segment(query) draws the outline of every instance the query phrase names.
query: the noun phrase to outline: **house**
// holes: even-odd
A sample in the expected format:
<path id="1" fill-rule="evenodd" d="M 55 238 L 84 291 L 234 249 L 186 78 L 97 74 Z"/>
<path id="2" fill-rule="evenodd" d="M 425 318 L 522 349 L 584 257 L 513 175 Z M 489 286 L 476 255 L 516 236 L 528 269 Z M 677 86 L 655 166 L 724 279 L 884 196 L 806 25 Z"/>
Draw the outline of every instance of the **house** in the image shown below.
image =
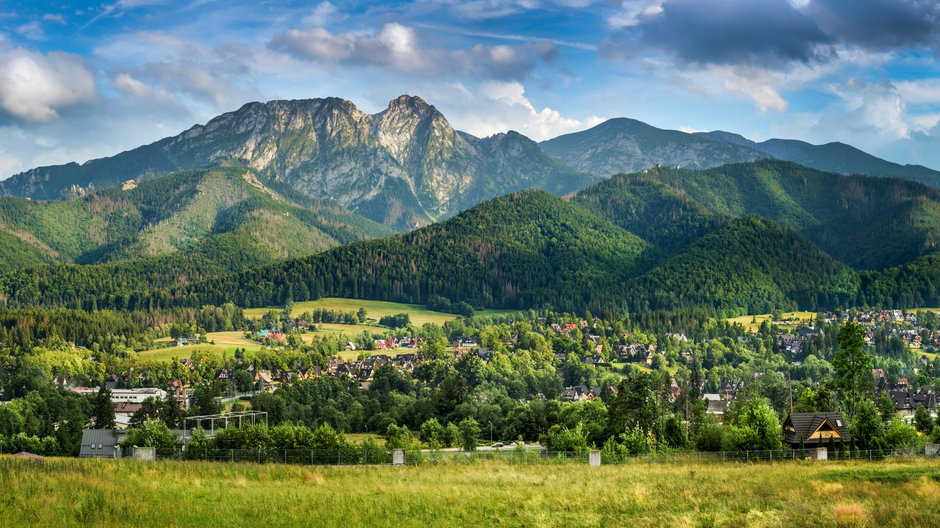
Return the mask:
<path id="1" fill-rule="evenodd" d="M 902 416 L 913 416 L 916 409 L 919 404 L 932 412 L 937 410 L 937 397 L 935 392 L 925 389 L 918 391 L 911 389 L 889 391 L 888 396 L 892 401 L 897 412 Z"/>
<path id="2" fill-rule="evenodd" d="M 119 443 L 123 440 L 126 433 L 124 430 L 114 429 L 83 429 L 79 458 L 120 458 L 120 450 Z"/>
<path id="3" fill-rule="evenodd" d="M 723 416 L 726 410 L 731 401 L 722 399 L 719 394 L 707 393 L 702 395 L 702 399 L 706 401 L 707 404 L 706 413 L 718 416 Z"/>
<path id="4" fill-rule="evenodd" d="M 831 442 L 838 444 L 843 444 L 851 442 L 851 437 L 846 423 L 841 413 L 818 413 L 809 412 L 805 413 L 792 413 L 788 416 L 783 425 L 783 442 L 793 448 L 805 448 L 826 447 Z"/>

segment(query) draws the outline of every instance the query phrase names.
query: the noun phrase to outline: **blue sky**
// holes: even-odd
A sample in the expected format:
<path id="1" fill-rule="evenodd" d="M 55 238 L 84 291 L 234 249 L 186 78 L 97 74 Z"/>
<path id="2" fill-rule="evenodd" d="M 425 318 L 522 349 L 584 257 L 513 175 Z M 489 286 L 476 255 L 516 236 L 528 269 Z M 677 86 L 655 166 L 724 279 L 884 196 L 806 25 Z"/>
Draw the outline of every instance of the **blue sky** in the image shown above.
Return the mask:
<path id="1" fill-rule="evenodd" d="M 377 112 L 400 93 L 419 95 L 440 109 L 456 128 L 481 136 L 513 129 L 539 140 L 584 129 L 610 117 L 632 117 L 666 129 L 734 131 L 756 140 L 782 136 L 820 143 L 840 140 L 899 163 L 920 163 L 940 170 L 940 105 L 940 0 L 496 0 L 395 2 L 191 0 L 118 0 L 110 2 L 68 2 L 0 0 L 0 179 L 31 167 L 105 156 L 165 137 L 255 100 L 336 96 L 351 100 L 364 111 Z"/>

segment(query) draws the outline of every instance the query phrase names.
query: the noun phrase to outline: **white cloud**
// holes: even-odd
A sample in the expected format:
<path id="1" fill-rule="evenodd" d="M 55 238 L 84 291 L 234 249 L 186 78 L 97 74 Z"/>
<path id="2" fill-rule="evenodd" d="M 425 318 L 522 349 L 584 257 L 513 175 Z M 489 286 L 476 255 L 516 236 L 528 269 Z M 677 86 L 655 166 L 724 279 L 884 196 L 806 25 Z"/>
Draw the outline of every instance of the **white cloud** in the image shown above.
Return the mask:
<path id="1" fill-rule="evenodd" d="M 0 110 L 10 116 L 22 121 L 49 121 L 57 118 L 61 109 L 71 106 L 93 101 L 96 97 L 96 85 L 94 75 L 84 59 L 79 56 L 62 52 L 53 52 L 45 54 L 20 48 L 0 49 Z"/>
<path id="2" fill-rule="evenodd" d="M 528 54 L 529 48 L 503 45 L 489 46 L 478 44 L 466 49 L 451 50 L 422 46 L 417 32 L 411 27 L 395 23 L 386 23 L 378 32 L 364 33 L 333 33 L 323 28 L 301 29 L 290 29 L 276 36 L 269 44 L 270 49 L 285 53 L 295 58 L 336 65 L 345 64 L 379 67 L 406 74 L 432 77 L 439 76 L 465 78 L 522 79 L 535 68 L 535 64 Z M 540 43 L 544 46 L 553 46 L 549 43 Z M 540 50 L 542 56 L 546 50 Z"/>
<path id="3" fill-rule="evenodd" d="M 898 93 L 908 104 L 935 104 L 940 103 L 940 79 L 934 78 L 912 81 L 900 81 L 894 83 Z"/>
<path id="4" fill-rule="evenodd" d="M 607 17 L 606 21 L 608 26 L 613 29 L 620 29 L 635 26 L 641 23 L 642 19 L 654 16 L 662 12 L 662 8 L 663 0 L 627 0 L 622 2 L 620 8 L 612 14 Z"/>
<path id="5" fill-rule="evenodd" d="M 440 109 L 455 128 L 480 137 L 514 130 L 534 140 L 539 141 L 588 128 L 602 122 L 603 118 L 595 116 L 579 119 L 564 116 L 559 111 L 547 107 L 539 108 L 526 96 L 524 84 L 517 82 L 485 81 L 472 90 L 460 82 L 422 86 L 421 92 Z"/>
<path id="6" fill-rule="evenodd" d="M 323 1 L 316 6 L 310 15 L 304 17 L 302 21 L 304 25 L 320 27 L 323 27 L 331 23 L 346 18 L 340 15 L 338 8 L 329 1 Z"/>
<path id="7" fill-rule="evenodd" d="M 18 27 L 16 31 L 18 34 L 29 40 L 40 41 L 47 39 L 41 23 L 38 21 L 32 21 Z"/>

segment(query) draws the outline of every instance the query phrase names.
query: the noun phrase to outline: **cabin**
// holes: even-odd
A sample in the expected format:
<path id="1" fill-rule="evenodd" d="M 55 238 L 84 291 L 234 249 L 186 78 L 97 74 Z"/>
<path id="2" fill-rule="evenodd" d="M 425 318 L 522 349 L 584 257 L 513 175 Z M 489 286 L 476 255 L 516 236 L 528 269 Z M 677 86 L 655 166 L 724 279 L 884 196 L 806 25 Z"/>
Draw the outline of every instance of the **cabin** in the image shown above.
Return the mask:
<path id="1" fill-rule="evenodd" d="M 846 422 L 841 413 L 836 412 L 828 413 L 808 413 L 792 413 L 788 416 L 783 425 L 783 442 L 795 449 L 802 448 L 828 447 L 830 440 L 837 445 L 846 444 L 852 441 Z"/>

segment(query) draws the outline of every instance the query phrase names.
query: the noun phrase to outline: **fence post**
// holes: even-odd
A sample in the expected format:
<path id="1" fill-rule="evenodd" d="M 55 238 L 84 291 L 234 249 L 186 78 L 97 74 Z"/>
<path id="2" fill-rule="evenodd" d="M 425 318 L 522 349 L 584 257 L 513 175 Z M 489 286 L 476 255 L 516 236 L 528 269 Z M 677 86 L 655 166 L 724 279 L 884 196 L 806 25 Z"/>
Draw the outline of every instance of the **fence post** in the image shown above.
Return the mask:
<path id="1" fill-rule="evenodd" d="M 231 448 L 230 453 L 231 462 L 234 462 L 234 449 L 232 449 Z"/>
<path id="2" fill-rule="evenodd" d="M 589 467 L 599 467 L 601 464 L 601 452 L 598 450 L 589 451 Z"/>

